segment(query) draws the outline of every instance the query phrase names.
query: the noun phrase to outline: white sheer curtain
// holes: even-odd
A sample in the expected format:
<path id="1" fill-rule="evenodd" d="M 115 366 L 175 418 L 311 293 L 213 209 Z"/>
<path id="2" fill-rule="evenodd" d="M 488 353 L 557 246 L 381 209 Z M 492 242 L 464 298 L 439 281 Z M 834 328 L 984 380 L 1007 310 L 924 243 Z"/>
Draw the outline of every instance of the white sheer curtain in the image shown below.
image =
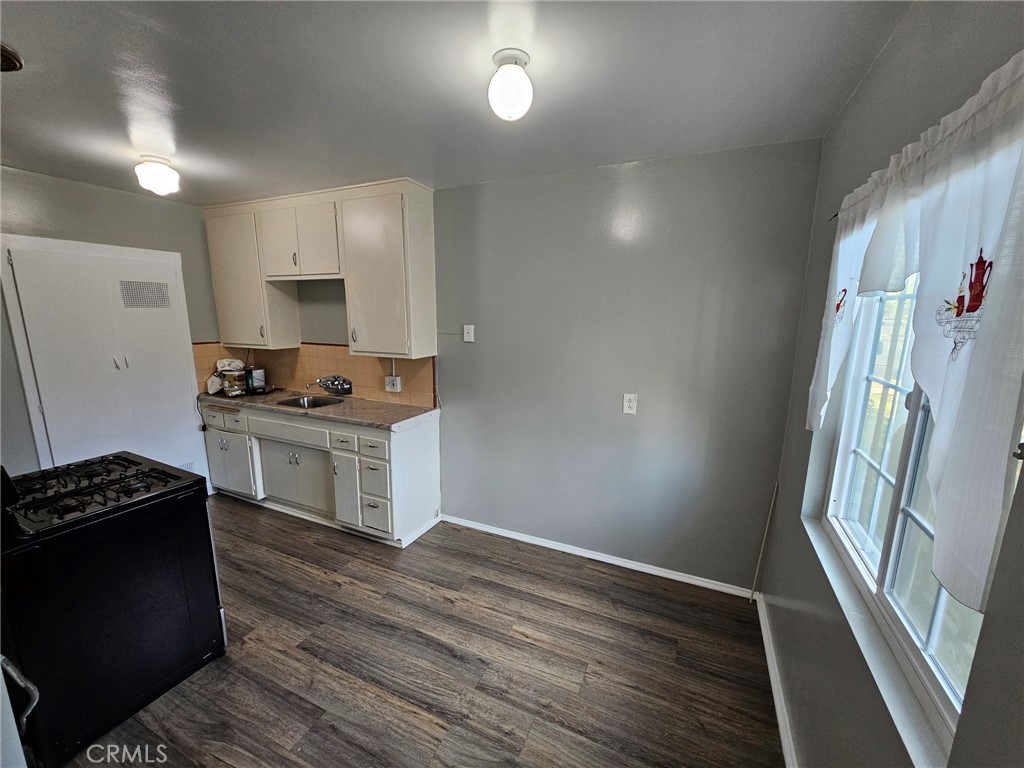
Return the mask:
<path id="1" fill-rule="evenodd" d="M 1008 456 L 1017 443 L 1024 373 L 1024 50 L 986 80 L 979 93 L 891 160 L 887 170 L 875 173 L 867 184 L 846 197 L 841 210 L 817 364 L 809 396 L 808 429 L 819 429 L 831 388 L 850 344 L 858 294 L 901 290 L 910 274 L 921 272 L 913 323 L 915 338 L 911 359 L 911 373 L 929 399 L 934 425 L 927 471 L 936 513 L 933 573 L 957 600 L 977 610 L 984 606 L 995 552 L 1000 544 L 1012 482 L 1007 472 Z"/>

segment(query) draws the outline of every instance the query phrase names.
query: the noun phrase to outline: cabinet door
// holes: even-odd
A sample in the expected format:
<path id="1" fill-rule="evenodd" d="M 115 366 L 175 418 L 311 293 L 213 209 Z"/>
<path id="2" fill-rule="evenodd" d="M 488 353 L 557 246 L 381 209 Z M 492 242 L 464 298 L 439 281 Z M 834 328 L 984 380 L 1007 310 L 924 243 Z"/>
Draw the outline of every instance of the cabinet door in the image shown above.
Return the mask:
<path id="1" fill-rule="evenodd" d="M 333 513 L 334 485 L 329 452 L 305 447 L 295 446 L 298 493 L 298 502 L 303 505 L 327 513 Z"/>
<path id="2" fill-rule="evenodd" d="M 250 447 L 248 436 L 244 434 L 230 433 L 223 433 L 224 447 L 223 458 L 226 483 L 225 487 L 238 493 L 253 496 L 255 495 Z"/>
<path id="3" fill-rule="evenodd" d="M 406 282 L 404 212 L 401 193 L 348 200 L 342 202 L 344 239 L 346 257 L 346 301 L 350 334 L 350 351 L 405 355 L 409 352 L 408 309 Z"/>
<path id="4" fill-rule="evenodd" d="M 174 466 L 181 466 L 191 460 L 197 447 L 194 432 L 186 426 L 195 422 L 195 395 L 194 362 L 187 324 L 181 320 L 187 316 L 178 268 L 170 262 L 113 256 L 104 259 L 112 324 L 108 337 L 117 344 L 126 389 L 123 396 L 122 409 L 135 416 L 126 430 L 127 449 Z M 145 413 L 145 419 L 136 418 Z"/>
<path id="5" fill-rule="evenodd" d="M 263 439 L 259 442 L 265 493 L 270 496 L 293 502 L 299 502 L 295 458 L 296 446 L 272 440 Z"/>
<path id="6" fill-rule="evenodd" d="M 340 265 L 336 216 L 334 202 L 303 206 L 295 208 L 295 219 L 298 236 L 299 264 L 302 275 L 328 274 L 335 275 L 340 274 Z"/>
<path id="7" fill-rule="evenodd" d="M 262 258 L 266 276 L 281 276 L 296 275 L 300 273 L 295 208 L 288 208 L 260 211 L 257 215 L 259 238 L 259 251 Z"/>
<path id="8" fill-rule="evenodd" d="M 208 429 L 204 434 L 211 484 L 218 488 L 229 488 L 229 483 L 225 466 L 224 433 L 213 429 Z"/>
<path id="9" fill-rule="evenodd" d="M 244 213 L 235 215 L 207 218 L 206 225 L 212 278 L 221 342 L 227 346 L 266 347 L 268 343 L 267 322 L 264 287 L 259 262 L 253 213 Z"/>
<path id="10" fill-rule="evenodd" d="M 128 448 L 125 441 L 137 416 L 124 407 L 126 384 L 124 365 L 113 329 L 108 287 L 102 258 L 84 258 L 80 254 L 34 251 L 12 248 L 10 254 L 49 440 L 53 462 L 58 465 Z"/>
<path id="11" fill-rule="evenodd" d="M 357 457 L 341 453 L 333 453 L 333 460 L 335 507 L 335 517 L 340 522 L 360 526 L 360 503 L 358 482 L 359 470 Z"/>

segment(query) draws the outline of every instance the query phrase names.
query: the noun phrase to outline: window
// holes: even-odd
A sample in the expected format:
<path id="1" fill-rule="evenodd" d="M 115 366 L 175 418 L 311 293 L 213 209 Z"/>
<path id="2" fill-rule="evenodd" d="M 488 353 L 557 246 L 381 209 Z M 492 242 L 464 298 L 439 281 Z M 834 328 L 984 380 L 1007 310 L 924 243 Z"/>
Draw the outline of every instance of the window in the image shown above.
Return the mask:
<path id="1" fill-rule="evenodd" d="M 902 292 L 859 298 L 860 308 L 849 357 L 833 480 L 825 526 L 873 608 L 876 617 L 905 670 L 917 677 L 934 710 L 952 734 L 962 702 L 983 615 L 960 604 L 942 588 L 931 572 L 934 517 L 928 483 L 926 454 L 932 430 L 928 403 L 910 374 L 910 356 L 914 341 L 911 323 L 919 276 L 912 275 Z"/>

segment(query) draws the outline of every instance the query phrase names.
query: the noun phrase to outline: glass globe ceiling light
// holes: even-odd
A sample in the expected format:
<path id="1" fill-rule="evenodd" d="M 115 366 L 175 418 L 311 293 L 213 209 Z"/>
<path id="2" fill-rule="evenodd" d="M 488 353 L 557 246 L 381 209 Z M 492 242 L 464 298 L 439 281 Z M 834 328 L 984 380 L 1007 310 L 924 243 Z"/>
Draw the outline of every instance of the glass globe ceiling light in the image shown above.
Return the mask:
<path id="1" fill-rule="evenodd" d="M 496 52 L 493 57 L 493 62 L 498 68 L 492 77 L 488 89 L 488 100 L 492 110 L 500 118 L 507 121 L 514 121 L 523 117 L 530 108 L 533 98 L 533 85 L 524 68 L 530 61 L 530 56 L 520 49 L 506 48 Z"/>
<path id="2" fill-rule="evenodd" d="M 142 162 L 134 167 L 141 187 L 162 196 L 179 191 L 179 173 L 170 167 L 166 159 L 150 155 L 141 155 Z"/>

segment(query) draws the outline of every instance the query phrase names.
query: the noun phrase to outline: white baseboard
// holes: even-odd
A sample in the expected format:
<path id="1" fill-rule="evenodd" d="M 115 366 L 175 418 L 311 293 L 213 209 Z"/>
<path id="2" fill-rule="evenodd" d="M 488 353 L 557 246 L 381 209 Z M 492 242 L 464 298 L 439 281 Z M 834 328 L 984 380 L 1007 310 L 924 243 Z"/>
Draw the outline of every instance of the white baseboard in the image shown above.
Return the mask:
<path id="1" fill-rule="evenodd" d="M 425 524 L 408 536 L 401 539 L 401 547 L 404 548 L 411 544 L 436 525 L 441 521 L 440 515 L 436 518 L 432 518 Z"/>
<path id="2" fill-rule="evenodd" d="M 749 598 L 750 593 L 749 589 L 639 562 L 517 532 L 443 514 L 441 520 L 465 527 L 559 551 L 581 556 L 590 559 L 720 592 Z"/>
<path id="3" fill-rule="evenodd" d="M 767 606 L 765 601 L 759 593 L 757 601 L 759 618 L 763 638 L 780 735 L 785 764 L 789 768 L 797 768 L 797 763 L 793 735 L 780 677 L 777 659 L 775 653 Z"/>

